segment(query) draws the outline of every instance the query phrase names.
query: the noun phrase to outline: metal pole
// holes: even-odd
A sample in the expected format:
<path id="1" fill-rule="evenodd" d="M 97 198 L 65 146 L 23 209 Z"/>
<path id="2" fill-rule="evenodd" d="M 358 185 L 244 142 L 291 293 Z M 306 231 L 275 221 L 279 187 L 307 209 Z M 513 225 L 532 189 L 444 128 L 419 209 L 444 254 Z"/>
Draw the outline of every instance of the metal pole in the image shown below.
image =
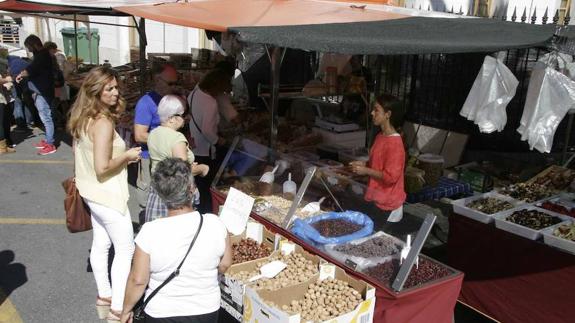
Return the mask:
<path id="1" fill-rule="evenodd" d="M 77 36 L 78 38 L 77 29 L 78 29 L 77 24 L 77 17 L 75 13 L 74 15 L 74 35 L 75 53 L 75 59 L 76 71 L 78 71 L 79 62 L 78 51 L 78 45 Z"/>
<path id="2" fill-rule="evenodd" d="M 282 61 L 282 54 L 284 51 L 284 49 L 280 47 L 274 47 L 268 50 L 270 61 L 270 87 L 271 91 L 270 96 L 270 104 L 269 104 L 271 116 L 271 126 L 269 146 L 274 149 L 277 135 L 277 114 L 279 103 L 279 92 L 280 76 L 280 72 Z"/>
<path id="3" fill-rule="evenodd" d="M 575 116 L 575 110 L 571 110 L 570 112 L 569 110 L 568 120 L 567 131 L 566 131 L 564 144 L 562 156 L 562 164 L 564 164 L 567 160 L 567 154 L 568 152 L 570 139 L 573 128 L 573 124 Z"/>
<path id="4" fill-rule="evenodd" d="M 143 95 L 146 91 L 146 81 L 145 83 L 146 75 L 146 67 L 147 69 L 146 60 L 146 51 L 147 41 L 145 27 L 145 18 L 140 18 L 140 23 L 137 29 L 138 31 L 140 43 L 139 41 L 139 55 L 140 77 L 140 94 Z"/>

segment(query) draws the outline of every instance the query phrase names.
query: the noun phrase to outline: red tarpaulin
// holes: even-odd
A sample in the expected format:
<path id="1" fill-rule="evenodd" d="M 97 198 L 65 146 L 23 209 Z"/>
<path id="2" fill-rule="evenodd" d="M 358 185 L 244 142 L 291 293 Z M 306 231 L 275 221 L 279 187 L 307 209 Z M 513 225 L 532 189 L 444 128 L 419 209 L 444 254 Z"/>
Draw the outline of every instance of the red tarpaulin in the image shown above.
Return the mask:
<path id="1" fill-rule="evenodd" d="M 77 10 L 70 8 L 48 5 L 24 2 L 13 0 L 7 0 L 0 3 L 0 10 L 4 11 L 20 13 L 44 13 L 48 12 L 53 13 L 60 13 L 62 14 L 73 13 Z"/>
<path id="2" fill-rule="evenodd" d="M 448 264 L 466 273 L 461 293 L 460 300 L 480 311 L 502 322 L 509 323 L 560 323 L 575 322 L 575 256 L 546 245 L 541 242 L 533 241 L 496 228 L 493 224 L 484 224 L 454 213 L 449 219 Z"/>

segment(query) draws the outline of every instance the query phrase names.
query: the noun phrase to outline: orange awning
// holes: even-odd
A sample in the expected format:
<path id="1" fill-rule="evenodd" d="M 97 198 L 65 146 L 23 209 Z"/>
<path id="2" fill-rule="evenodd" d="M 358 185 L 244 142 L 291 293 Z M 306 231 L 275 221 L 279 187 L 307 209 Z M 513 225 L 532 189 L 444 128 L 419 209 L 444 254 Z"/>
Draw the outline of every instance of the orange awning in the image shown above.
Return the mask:
<path id="1" fill-rule="evenodd" d="M 338 3 L 322 2 L 309 0 L 193 0 L 186 3 L 174 3 L 151 5 L 114 7 L 114 9 L 131 15 L 166 23 L 216 31 L 225 31 L 230 27 L 280 26 L 337 23 L 390 20 L 407 17 L 401 14 L 355 8 Z"/>
<path id="2" fill-rule="evenodd" d="M 39 4 L 24 2 L 13 0 L 8 0 L 6 1 L 0 2 L 0 10 L 9 12 L 24 13 L 43 13 L 47 12 L 56 13 L 66 13 L 75 11 L 70 8 L 48 5 Z"/>

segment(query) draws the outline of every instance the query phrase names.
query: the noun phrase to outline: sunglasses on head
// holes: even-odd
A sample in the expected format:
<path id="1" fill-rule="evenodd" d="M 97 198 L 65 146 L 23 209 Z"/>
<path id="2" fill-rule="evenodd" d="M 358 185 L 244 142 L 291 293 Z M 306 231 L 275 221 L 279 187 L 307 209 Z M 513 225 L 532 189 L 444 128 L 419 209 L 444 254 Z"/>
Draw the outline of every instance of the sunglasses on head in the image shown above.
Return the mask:
<path id="1" fill-rule="evenodd" d="M 179 114 L 175 114 L 170 117 L 177 117 L 184 118 L 184 114 L 182 113 L 177 113 Z"/>

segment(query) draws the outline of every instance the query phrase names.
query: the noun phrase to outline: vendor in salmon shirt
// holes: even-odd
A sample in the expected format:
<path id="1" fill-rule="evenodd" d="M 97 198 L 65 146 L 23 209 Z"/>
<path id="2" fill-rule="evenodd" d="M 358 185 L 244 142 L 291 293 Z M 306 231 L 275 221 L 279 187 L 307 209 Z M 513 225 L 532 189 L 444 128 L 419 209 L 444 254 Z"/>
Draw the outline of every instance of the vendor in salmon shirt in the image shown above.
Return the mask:
<path id="1" fill-rule="evenodd" d="M 399 222 L 403 216 L 403 204 L 406 198 L 406 194 L 404 190 L 405 150 L 402 138 L 396 129 L 400 129 L 404 114 L 401 104 L 395 97 L 388 95 L 382 95 L 377 97 L 373 108 L 371 112 L 373 124 L 381 128 L 381 132 L 377 134 L 369 155 L 369 160 L 367 164 L 363 161 L 355 161 L 350 163 L 352 171 L 359 175 L 369 175 L 368 187 L 364 197 L 366 201 L 373 202 L 382 213 L 370 215 L 376 217 L 381 221 L 382 214 L 388 222 Z"/>

